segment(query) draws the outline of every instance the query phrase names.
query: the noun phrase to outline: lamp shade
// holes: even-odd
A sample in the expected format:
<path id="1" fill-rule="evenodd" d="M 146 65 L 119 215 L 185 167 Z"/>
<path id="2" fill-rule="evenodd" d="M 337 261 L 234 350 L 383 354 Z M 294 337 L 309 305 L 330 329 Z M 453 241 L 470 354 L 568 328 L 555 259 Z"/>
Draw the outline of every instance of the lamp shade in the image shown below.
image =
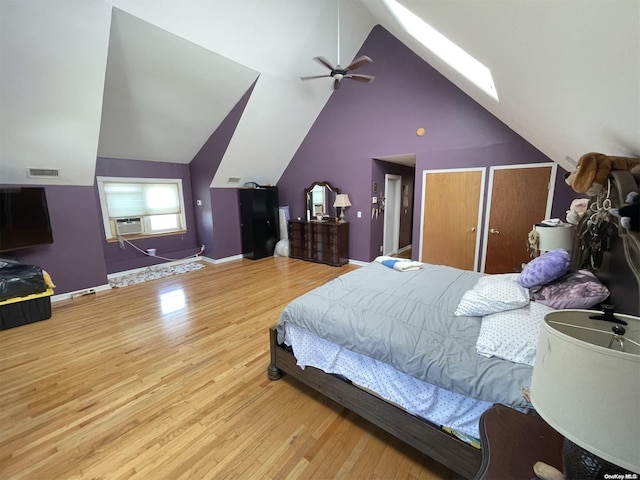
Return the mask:
<path id="1" fill-rule="evenodd" d="M 573 224 L 563 223 L 556 226 L 538 225 L 535 226 L 535 230 L 539 236 L 539 242 L 538 249 L 541 253 L 560 248 L 569 252 L 573 249 L 574 233 L 574 229 Z"/>
<path id="2" fill-rule="evenodd" d="M 349 198 L 347 194 L 338 194 L 333 205 L 334 207 L 338 207 L 343 208 L 351 206 L 351 204 Z"/>
<path id="3" fill-rule="evenodd" d="M 570 441 L 605 460 L 630 471 L 640 474 L 640 319 L 629 315 L 615 314 L 617 318 L 627 322 L 625 335 L 616 339 L 611 328 L 618 324 L 607 321 L 590 319 L 599 312 L 586 310 L 559 310 L 546 314 L 541 328 L 531 387 L 531 400 L 535 409 L 546 422 Z M 619 338 L 624 338 L 624 348 Z"/>

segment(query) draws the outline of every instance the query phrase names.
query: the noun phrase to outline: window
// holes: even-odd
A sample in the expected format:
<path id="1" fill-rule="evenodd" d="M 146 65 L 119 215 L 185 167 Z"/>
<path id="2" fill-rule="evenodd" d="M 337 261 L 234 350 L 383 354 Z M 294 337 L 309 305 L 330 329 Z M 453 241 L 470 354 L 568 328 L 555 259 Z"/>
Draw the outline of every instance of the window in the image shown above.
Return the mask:
<path id="1" fill-rule="evenodd" d="M 395 0 L 382 0 L 387 7 L 406 31 L 473 83 L 497 101 L 499 100 L 490 70 L 484 65 L 432 27 L 419 17 Z"/>
<path id="2" fill-rule="evenodd" d="M 185 231 L 186 227 L 184 212 L 184 203 L 181 179 L 150 179 L 111 177 L 97 177 L 98 187 L 105 231 L 107 240 L 126 235 L 147 235 Z"/>

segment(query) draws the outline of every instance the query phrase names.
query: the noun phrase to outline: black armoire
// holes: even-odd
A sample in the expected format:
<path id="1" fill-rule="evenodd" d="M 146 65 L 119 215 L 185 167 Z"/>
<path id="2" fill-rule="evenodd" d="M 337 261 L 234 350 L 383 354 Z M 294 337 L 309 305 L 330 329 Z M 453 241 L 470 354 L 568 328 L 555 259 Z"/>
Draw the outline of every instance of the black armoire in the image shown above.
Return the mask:
<path id="1" fill-rule="evenodd" d="M 273 255 L 275 246 L 279 239 L 279 203 L 277 187 L 239 188 L 240 219 L 242 251 L 243 257 L 251 259 L 258 259 Z"/>

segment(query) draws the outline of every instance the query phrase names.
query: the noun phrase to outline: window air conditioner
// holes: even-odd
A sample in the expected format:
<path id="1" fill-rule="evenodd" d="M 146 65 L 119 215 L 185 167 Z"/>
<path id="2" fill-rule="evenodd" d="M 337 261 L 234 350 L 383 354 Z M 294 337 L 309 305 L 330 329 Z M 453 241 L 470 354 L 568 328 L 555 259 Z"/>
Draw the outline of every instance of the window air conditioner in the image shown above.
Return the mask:
<path id="1" fill-rule="evenodd" d="M 115 220 L 116 224 L 116 231 L 118 235 L 124 235 L 139 234 L 143 232 L 142 218 L 138 217 L 133 218 L 123 218 Z"/>

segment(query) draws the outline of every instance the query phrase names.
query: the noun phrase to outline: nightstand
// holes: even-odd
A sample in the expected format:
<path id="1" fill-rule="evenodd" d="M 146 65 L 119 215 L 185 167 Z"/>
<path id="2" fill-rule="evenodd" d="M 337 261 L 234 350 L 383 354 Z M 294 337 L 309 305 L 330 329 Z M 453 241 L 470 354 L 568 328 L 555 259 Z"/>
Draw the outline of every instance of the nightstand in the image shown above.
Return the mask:
<path id="1" fill-rule="evenodd" d="M 532 479 L 536 478 L 533 467 L 536 462 L 541 461 L 550 465 L 562 471 L 562 453 L 563 437 L 542 420 L 535 412 L 531 414 L 525 414 L 502 405 L 495 405 L 482 415 L 479 426 L 482 444 L 482 461 L 481 466 L 474 480 L 507 480 Z"/>

